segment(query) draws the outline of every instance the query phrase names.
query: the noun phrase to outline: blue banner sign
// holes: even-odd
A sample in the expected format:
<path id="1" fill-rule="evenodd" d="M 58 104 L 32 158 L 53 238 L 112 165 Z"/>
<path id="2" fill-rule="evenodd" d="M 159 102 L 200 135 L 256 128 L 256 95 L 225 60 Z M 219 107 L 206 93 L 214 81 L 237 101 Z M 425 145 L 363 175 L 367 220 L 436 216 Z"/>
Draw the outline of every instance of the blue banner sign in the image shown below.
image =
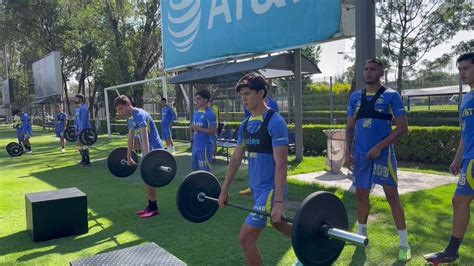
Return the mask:
<path id="1" fill-rule="evenodd" d="M 249 54 L 259 54 L 290 49 L 304 46 L 329 39 L 339 33 L 341 16 L 341 1 L 337 0 L 161 0 L 162 28 L 165 70 L 169 71 L 191 66 Z"/>

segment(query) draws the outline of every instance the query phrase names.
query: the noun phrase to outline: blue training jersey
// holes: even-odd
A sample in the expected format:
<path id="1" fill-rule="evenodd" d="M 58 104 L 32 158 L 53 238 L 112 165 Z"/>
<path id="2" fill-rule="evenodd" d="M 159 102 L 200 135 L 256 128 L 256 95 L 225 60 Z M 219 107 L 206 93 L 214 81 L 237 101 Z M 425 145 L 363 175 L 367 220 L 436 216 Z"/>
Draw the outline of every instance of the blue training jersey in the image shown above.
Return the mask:
<path id="1" fill-rule="evenodd" d="M 276 110 L 274 111 L 279 112 L 279 108 L 278 104 L 274 99 L 269 96 L 267 96 L 266 99 L 267 106 L 271 109 Z M 245 108 L 244 107 L 245 118 L 249 117 L 251 115 L 250 111 L 249 111 Z"/>
<path id="2" fill-rule="evenodd" d="M 86 104 L 81 104 L 81 106 L 75 110 L 75 119 L 76 131 L 79 135 L 82 131 L 91 127 L 88 108 Z"/>
<path id="3" fill-rule="evenodd" d="M 377 144 L 390 135 L 392 128 L 391 121 L 372 118 L 362 118 L 357 120 L 355 128 L 355 141 L 354 152 L 356 153 L 365 155 Z M 393 89 L 387 88 L 384 93 L 382 93 L 375 103 L 375 110 L 385 114 L 392 114 L 396 118 L 407 114 L 404 107 L 400 94 Z M 357 112 L 360 107 L 361 103 L 362 90 L 357 90 L 351 94 L 348 106 L 347 115 L 349 117 L 356 117 Z M 371 95 L 367 92 L 367 100 L 370 101 L 375 94 L 375 93 Z M 388 155 L 388 149 L 384 149 L 380 155 Z M 393 144 L 390 146 L 393 151 Z"/>
<path id="4" fill-rule="evenodd" d="M 128 129 L 134 131 L 136 136 L 141 136 L 141 129 L 147 127 L 148 134 L 149 148 L 151 150 L 160 149 L 164 148 L 162 143 L 155 123 L 150 114 L 144 110 L 140 108 L 133 108 L 132 115 L 128 120 Z"/>
<path id="5" fill-rule="evenodd" d="M 54 118 L 56 122 L 56 131 L 63 131 L 66 125 L 67 121 L 67 114 L 64 112 L 54 113 Z"/>
<path id="6" fill-rule="evenodd" d="M 248 160 L 248 171 L 250 186 L 251 190 L 264 190 L 273 189 L 275 186 L 275 168 L 276 164 L 274 159 L 273 154 L 269 154 L 252 152 L 253 153 L 248 152 L 247 156 Z M 268 131 L 272 141 L 272 147 L 287 146 L 289 142 L 288 139 L 288 128 L 286 123 L 282 116 L 278 113 L 274 113 L 270 119 L 268 126 Z M 244 126 L 246 123 L 248 132 L 253 133 L 258 131 L 268 113 L 266 112 L 261 116 L 251 116 L 245 119 L 239 129 L 237 145 L 239 145 L 245 148 L 244 137 Z"/>
<path id="7" fill-rule="evenodd" d="M 173 122 L 176 118 L 176 115 L 173 109 L 168 105 L 166 105 L 166 106 L 162 108 L 162 119 L 161 123 L 164 125 L 168 125 Z"/>
<path id="8" fill-rule="evenodd" d="M 474 90 L 464 96 L 460 111 L 461 112 L 462 122 L 461 133 L 462 131 L 462 139 L 464 146 L 463 159 L 474 159 Z"/>
<path id="9" fill-rule="evenodd" d="M 204 110 L 198 110 L 194 112 L 192 124 L 204 128 L 216 128 L 217 126 L 216 115 L 210 107 L 208 107 Z M 211 142 L 211 135 L 204 133 L 195 131 L 193 139 L 193 151 L 200 150 L 205 150 Z"/>
<path id="10" fill-rule="evenodd" d="M 30 116 L 25 112 L 24 112 L 20 119 L 21 121 L 20 132 L 23 133 L 27 133 L 31 135 L 32 131 L 32 127 L 31 120 Z"/>

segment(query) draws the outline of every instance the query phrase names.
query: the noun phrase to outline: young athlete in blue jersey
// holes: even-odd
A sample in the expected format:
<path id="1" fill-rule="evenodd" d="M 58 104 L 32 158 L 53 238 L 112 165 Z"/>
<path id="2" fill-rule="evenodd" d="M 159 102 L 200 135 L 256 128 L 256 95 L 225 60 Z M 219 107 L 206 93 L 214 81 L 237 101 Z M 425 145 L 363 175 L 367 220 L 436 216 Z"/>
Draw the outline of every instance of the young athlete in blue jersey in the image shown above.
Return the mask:
<path id="1" fill-rule="evenodd" d="M 128 142 L 127 163 L 130 165 L 134 165 L 138 162 L 134 162 L 131 155 L 134 148 L 134 143 L 137 139 L 135 137 L 136 135 L 140 135 L 139 141 L 142 148 L 143 156 L 145 156 L 151 151 L 157 149 L 163 149 L 163 145 L 160 138 L 156 125 L 150 114 L 141 108 L 133 107 L 131 102 L 127 96 L 121 95 L 114 99 L 114 106 L 119 114 L 129 118 L 128 121 L 128 127 L 129 131 L 128 136 Z M 145 188 L 148 199 L 148 206 L 144 209 L 136 213 L 141 218 L 149 218 L 158 215 L 160 212 L 157 204 L 156 189 L 145 184 Z"/>
<path id="2" fill-rule="evenodd" d="M 459 255 L 458 251 L 469 224 L 470 216 L 470 205 L 474 198 L 474 179 L 472 169 L 474 162 L 474 52 L 461 55 L 457 60 L 457 65 L 459 72 L 459 76 L 463 83 L 469 85 L 471 90 L 463 99 L 461 107 L 462 126 L 461 131 L 462 135 L 461 140 L 454 159 L 449 168 L 450 172 L 454 175 L 460 174 L 459 179 L 455 193 L 452 199 L 453 211 L 453 221 L 450 240 L 448 245 L 443 251 L 435 253 L 428 254 L 424 256 L 427 261 L 436 265 L 442 263 L 453 263 L 458 259 Z"/>
<path id="3" fill-rule="evenodd" d="M 212 157 L 214 149 L 211 137 L 216 134 L 216 115 L 211 108 L 208 107 L 208 102 L 211 96 L 208 90 L 200 90 L 195 95 L 195 103 L 199 109 L 194 112 L 192 123 L 191 122 L 190 129 L 194 132 L 193 136 L 192 157 L 192 170 L 199 170 L 210 171 L 210 164 L 212 161 Z"/>
<path id="4" fill-rule="evenodd" d="M 27 153 L 32 153 L 31 142 L 30 144 L 30 139 L 32 135 L 32 126 L 31 119 L 28 113 L 24 112 L 20 109 L 17 109 L 13 111 L 13 116 L 17 116 L 20 117 L 20 123 L 18 128 L 17 129 L 17 134 L 20 144 L 22 144 L 25 149 Z"/>
<path id="5" fill-rule="evenodd" d="M 271 97 L 267 95 L 265 99 L 265 104 L 266 102 L 267 107 L 277 112 L 279 112 L 279 107 L 277 102 Z M 239 195 L 245 195 L 243 196 L 250 195 L 251 195 L 251 188 L 247 188 L 240 191 L 239 190 Z M 246 108 L 244 106 L 245 118 L 247 118 L 251 116 L 251 112 Z"/>
<path id="6" fill-rule="evenodd" d="M 288 141 L 288 131 L 286 123 L 280 114 L 268 108 L 265 101 L 268 85 L 267 81 L 260 75 L 256 73 L 248 73 L 237 83 L 236 90 L 242 99 L 244 106 L 250 110 L 253 115 L 244 120 L 239 130 L 238 143 L 230 160 L 227 173 L 219 198 L 219 207 L 224 207 L 229 200 L 228 189 L 241 163 L 245 150 L 247 153 L 249 166 L 248 170 L 250 186 L 255 204 L 254 209 L 271 213 L 271 219 L 255 213 L 249 214 L 240 230 L 239 239 L 248 265 L 263 265 L 263 259 L 257 245 L 257 240 L 266 226 L 271 225 L 286 236 L 291 238 L 292 225 L 280 219 L 284 214 L 284 204 L 287 192 L 287 163 Z"/>
<path id="7" fill-rule="evenodd" d="M 65 151 L 65 147 L 66 141 L 64 137 L 64 131 L 66 130 L 67 122 L 67 114 L 63 111 L 63 107 L 62 104 L 58 104 L 57 106 L 56 104 L 56 113 L 54 114 L 55 124 L 55 129 L 56 137 L 59 137 L 60 139 L 61 151 L 63 152 Z"/>
<path id="8" fill-rule="evenodd" d="M 167 99 L 163 97 L 161 100 L 162 112 L 161 127 L 162 125 L 162 137 L 165 141 L 167 146 L 168 151 L 172 152 L 171 153 L 175 152 L 174 143 L 173 144 L 172 133 L 172 125 L 173 123 L 176 119 L 176 115 L 173 109 L 170 105 L 167 104 Z"/>
<path id="9" fill-rule="evenodd" d="M 80 133 L 87 129 L 91 128 L 89 113 L 89 109 L 85 103 L 85 99 L 84 95 L 80 94 L 76 94 L 75 99 L 75 103 L 77 108 L 75 110 L 75 115 L 76 137 L 77 138 L 76 143 L 82 158 L 80 164 L 84 166 L 90 166 L 91 164 L 90 159 L 89 148 L 81 143 L 79 139 Z"/>
<path id="10" fill-rule="evenodd" d="M 400 238 L 399 261 L 407 261 L 411 259 L 411 251 L 408 241 L 404 211 L 400 201 L 397 185 L 397 163 L 394 150 L 393 143 L 408 131 L 406 114 L 401 97 L 396 91 L 382 86 L 380 79 L 384 76 L 384 65 L 379 59 L 371 59 L 366 62 L 363 75 L 366 84 L 366 88 L 353 92 L 350 97 L 347 114 L 347 120 L 346 139 L 347 143 L 346 156 L 348 162 L 354 166 L 353 175 L 355 179 L 358 227 L 358 234 L 367 236 L 367 220 L 370 208 L 369 195 L 372 184 L 378 184 L 382 186 L 390 206 L 395 223 Z M 392 119 L 397 127 L 392 131 Z M 354 147 L 351 146 L 355 137 Z"/>

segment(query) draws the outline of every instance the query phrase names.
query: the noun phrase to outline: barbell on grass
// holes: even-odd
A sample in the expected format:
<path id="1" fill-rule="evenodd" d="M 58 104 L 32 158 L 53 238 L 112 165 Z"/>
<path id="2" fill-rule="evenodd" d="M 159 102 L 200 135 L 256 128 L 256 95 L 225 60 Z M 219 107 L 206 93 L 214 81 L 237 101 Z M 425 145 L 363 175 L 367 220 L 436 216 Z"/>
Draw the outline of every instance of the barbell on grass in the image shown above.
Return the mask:
<path id="1" fill-rule="evenodd" d="M 162 149 L 161 149 L 151 151 L 145 156 L 140 164 L 140 171 L 143 181 L 148 185 L 152 187 L 163 187 L 170 183 L 176 175 L 177 167 L 176 161 L 173 155 L 167 151 Z M 127 148 L 122 147 L 116 149 L 109 154 L 107 163 L 110 171 L 113 175 L 122 178 L 127 177 L 134 173 L 138 166 L 136 165 L 127 165 Z M 132 157 L 133 161 L 138 162 L 138 157 L 135 152 L 132 151 Z"/>
<path id="2" fill-rule="evenodd" d="M 292 233 L 292 243 L 294 251 L 299 260 L 305 265 L 329 265 L 337 259 L 342 251 L 346 242 L 366 247 L 368 243 L 367 237 L 348 232 L 348 219 L 347 212 L 343 203 L 338 197 L 331 193 L 327 192 L 315 192 L 305 198 L 305 199 L 300 205 L 293 219 L 282 217 L 282 220 L 293 224 Z M 217 202 L 221 191 L 221 187 L 217 178 L 211 173 L 204 171 L 195 171 L 185 177 L 178 189 L 177 196 L 177 206 L 180 213 L 187 220 L 196 223 L 203 222 L 211 218 L 219 208 Z M 226 205 L 251 212 L 270 217 L 272 215 L 266 212 L 227 202 Z"/>
<path id="3" fill-rule="evenodd" d="M 83 144 L 87 146 L 93 145 L 97 140 L 97 134 L 95 130 L 91 128 L 87 128 L 82 131 L 79 135 L 79 141 Z M 76 127 L 74 126 L 70 126 L 68 127 L 67 127 L 64 133 L 64 136 L 67 141 L 71 142 L 75 142 L 77 139 L 76 131 Z"/>
<path id="4" fill-rule="evenodd" d="M 7 153 L 12 157 L 16 157 L 20 156 L 24 153 L 24 149 L 22 145 L 18 143 L 14 142 L 10 142 L 6 147 Z"/>

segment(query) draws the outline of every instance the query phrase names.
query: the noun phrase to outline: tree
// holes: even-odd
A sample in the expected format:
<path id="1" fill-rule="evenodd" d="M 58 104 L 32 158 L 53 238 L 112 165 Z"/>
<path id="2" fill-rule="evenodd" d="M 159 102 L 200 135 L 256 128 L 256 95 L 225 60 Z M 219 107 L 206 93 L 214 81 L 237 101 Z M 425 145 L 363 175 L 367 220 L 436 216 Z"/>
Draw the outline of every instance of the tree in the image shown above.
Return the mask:
<path id="1" fill-rule="evenodd" d="M 107 19 L 113 42 L 110 43 L 111 51 L 111 56 L 108 62 L 118 66 L 119 70 L 115 80 L 126 83 L 145 79 L 154 66 L 155 67 L 162 53 L 160 23 L 161 19 L 160 6 L 159 0 L 143 1 L 136 2 L 136 6 L 123 1 L 118 1 L 106 0 L 104 3 L 104 13 Z M 138 106 L 143 106 L 143 90 L 133 90 L 133 99 Z"/>
<path id="2" fill-rule="evenodd" d="M 402 81 L 404 77 L 404 70 L 408 70 L 418 63 L 423 56 L 434 47 L 444 42 L 452 37 L 457 32 L 463 29 L 467 29 L 473 23 L 472 9 L 472 5 L 464 0 L 449 0 L 451 1 L 437 0 L 425 1 L 419 0 L 390 0 L 381 3 L 378 9 L 378 16 L 381 20 L 380 29 L 378 36 L 382 41 L 384 46 L 383 51 L 384 56 L 395 66 L 397 73 L 397 90 L 401 91 L 403 87 Z"/>

